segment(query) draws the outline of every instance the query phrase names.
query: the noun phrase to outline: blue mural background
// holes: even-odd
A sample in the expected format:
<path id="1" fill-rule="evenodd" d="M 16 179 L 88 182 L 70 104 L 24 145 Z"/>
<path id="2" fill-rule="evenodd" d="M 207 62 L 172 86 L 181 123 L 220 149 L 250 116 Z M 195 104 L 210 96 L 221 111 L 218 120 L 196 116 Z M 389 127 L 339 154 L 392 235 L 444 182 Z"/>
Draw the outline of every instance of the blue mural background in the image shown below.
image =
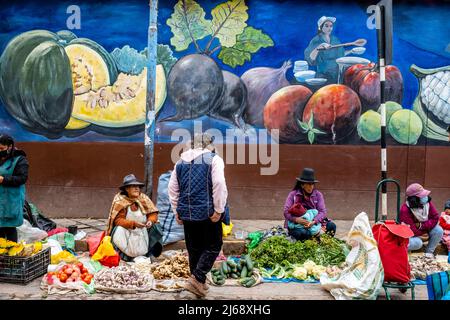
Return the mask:
<path id="1" fill-rule="evenodd" d="M 248 69 L 261 66 L 279 68 L 285 60 L 304 60 L 303 52 L 311 39 L 316 34 L 318 18 L 323 15 L 337 17 L 333 33 L 343 42 L 349 42 L 361 38 L 367 39 L 366 52 L 360 56 L 376 62 L 376 31 L 367 29 L 366 24 L 368 16 L 366 9 L 372 2 L 301 1 L 247 0 L 249 18 L 247 23 L 257 29 L 261 29 L 273 39 L 275 46 L 262 49 L 253 55 L 251 61 L 235 68 L 224 65 L 216 59 L 222 69 L 240 76 Z M 20 1 L 0 6 L 0 49 L 1 53 L 11 39 L 22 32 L 34 29 L 45 29 L 55 32 L 66 28 L 66 20 L 69 15 L 65 12 L 69 5 L 78 5 L 81 9 L 81 30 L 72 30 L 79 37 L 89 38 L 97 42 L 110 52 L 127 44 L 139 51 L 145 49 L 147 42 L 148 18 L 148 1 L 104 1 L 93 3 L 86 1 Z M 411 108 L 418 91 L 418 83 L 416 77 L 408 70 L 412 63 L 424 68 L 432 68 L 450 65 L 450 53 L 448 48 L 450 41 L 450 4 L 437 1 L 429 1 L 425 4 L 398 3 L 394 0 L 394 19 L 393 62 L 401 71 L 404 81 L 403 108 Z M 90 132 L 74 138 L 64 137 L 54 140 L 26 131 L 0 105 L 0 131 L 11 134 L 19 141 L 119 141 L 142 142 L 144 137 L 143 133 L 125 137 L 114 137 Z M 160 0 L 158 16 L 158 43 L 169 44 L 172 34 L 166 22 L 172 13 L 175 1 Z M 176 123 L 158 123 L 156 140 L 160 142 L 170 141 L 168 135 L 174 128 L 192 126 L 191 121 L 184 121 Z M 206 126 L 222 129 L 235 128 L 226 122 L 204 117 Z M 206 18 L 210 18 L 211 9 L 224 1 L 199 1 L 206 13 Z M 162 118 L 175 112 L 168 98 L 158 118 Z M 173 53 L 178 58 L 196 51 L 192 44 L 187 50 Z M 287 73 L 288 80 L 293 79 L 292 68 Z M 199 43 L 204 44 L 206 38 Z"/>

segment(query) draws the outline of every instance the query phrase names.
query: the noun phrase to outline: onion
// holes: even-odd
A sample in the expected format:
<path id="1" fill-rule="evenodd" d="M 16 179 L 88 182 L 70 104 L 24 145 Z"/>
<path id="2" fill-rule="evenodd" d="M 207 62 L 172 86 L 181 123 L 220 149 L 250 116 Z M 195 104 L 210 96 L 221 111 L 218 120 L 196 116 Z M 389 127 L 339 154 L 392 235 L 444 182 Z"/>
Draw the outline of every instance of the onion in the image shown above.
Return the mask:
<path id="1" fill-rule="evenodd" d="M 290 85 L 285 76 L 287 70 L 293 66 L 290 60 L 283 63 L 283 65 L 278 69 L 266 67 L 261 67 L 253 68 L 245 72 L 241 77 L 242 80 L 247 87 L 248 101 L 244 114 L 244 118 L 245 122 L 258 127 L 264 127 L 263 112 L 265 105 L 273 93 L 286 86 Z"/>

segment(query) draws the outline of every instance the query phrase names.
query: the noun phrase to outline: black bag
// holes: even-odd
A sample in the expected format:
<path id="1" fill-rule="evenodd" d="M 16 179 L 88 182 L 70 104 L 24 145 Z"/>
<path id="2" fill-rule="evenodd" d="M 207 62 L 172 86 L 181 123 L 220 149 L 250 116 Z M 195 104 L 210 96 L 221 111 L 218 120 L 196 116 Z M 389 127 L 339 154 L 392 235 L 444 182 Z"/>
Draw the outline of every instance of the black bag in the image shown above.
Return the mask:
<path id="1" fill-rule="evenodd" d="M 33 204 L 28 202 L 29 201 L 25 201 L 24 210 L 24 218 L 29 221 L 31 225 L 47 232 L 52 230 L 56 228 L 56 223 L 53 221 L 43 216 L 42 212 Z"/>

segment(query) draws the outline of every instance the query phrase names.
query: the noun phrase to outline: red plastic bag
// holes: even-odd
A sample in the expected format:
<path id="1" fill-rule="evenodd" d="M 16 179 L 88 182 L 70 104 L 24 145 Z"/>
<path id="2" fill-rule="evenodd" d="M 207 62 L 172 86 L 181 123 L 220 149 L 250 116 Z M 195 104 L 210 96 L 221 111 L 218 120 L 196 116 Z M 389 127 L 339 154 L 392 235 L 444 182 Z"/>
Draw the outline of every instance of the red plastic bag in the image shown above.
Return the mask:
<path id="1" fill-rule="evenodd" d="M 103 258 L 100 260 L 98 261 L 104 266 L 109 267 L 111 267 L 109 268 L 118 266 L 120 261 L 120 257 L 118 253 L 116 251 L 116 255 L 112 256 L 108 256 Z"/>
<path id="2" fill-rule="evenodd" d="M 86 241 L 88 243 L 89 253 L 90 256 L 94 255 L 94 254 L 97 250 L 102 240 L 105 236 L 106 232 L 104 230 L 103 232 L 94 234 L 87 236 Z"/>
<path id="3" fill-rule="evenodd" d="M 383 266 L 384 270 L 384 282 L 391 282 L 406 283 L 410 281 L 410 274 L 411 270 L 408 258 L 408 250 L 409 238 L 413 236 L 413 232 L 408 225 L 398 224 L 393 220 L 385 220 L 387 221 L 376 223 L 372 228 L 373 235 L 378 244 L 378 248 Z"/>

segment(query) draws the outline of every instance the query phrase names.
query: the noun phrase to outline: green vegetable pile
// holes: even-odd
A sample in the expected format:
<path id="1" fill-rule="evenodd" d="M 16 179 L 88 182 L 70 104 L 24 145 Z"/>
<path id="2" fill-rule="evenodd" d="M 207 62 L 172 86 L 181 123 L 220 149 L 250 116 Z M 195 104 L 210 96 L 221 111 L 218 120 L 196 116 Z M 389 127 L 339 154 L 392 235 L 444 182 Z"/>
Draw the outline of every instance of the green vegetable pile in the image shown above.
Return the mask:
<path id="1" fill-rule="evenodd" d="M 253 262 L 249 255 L 244 255 L 236 262 L 229 258 L 221 263 L 219 268 L 212 268 L 211 273 L 213 282 L 217 285 L 223 285 L 227 278 L 239 279 L 239 284 L 247 288 L 251 287 L 256 284 L 257 280 L 253 273 Z"/>
<path id="2" fill-rule="evenodd" d="M 302 264 L 309 259 L 319 265 L 327 266 L 332 265 L 338 265 L 345 261 L 346 255 L 348 248 L 344 241 L 332 237 L 325 234 L 318 239 L 307 240 L 303 242 L 299 241 L 291 242 L 286 238 L 282 236 L 274 236 L 264 241 L 250 253 L 250 255 L 256 266 L 260 268 L 268 268 L 272 269 L 279 265 L 287 267 L 293 264 Z"/>

